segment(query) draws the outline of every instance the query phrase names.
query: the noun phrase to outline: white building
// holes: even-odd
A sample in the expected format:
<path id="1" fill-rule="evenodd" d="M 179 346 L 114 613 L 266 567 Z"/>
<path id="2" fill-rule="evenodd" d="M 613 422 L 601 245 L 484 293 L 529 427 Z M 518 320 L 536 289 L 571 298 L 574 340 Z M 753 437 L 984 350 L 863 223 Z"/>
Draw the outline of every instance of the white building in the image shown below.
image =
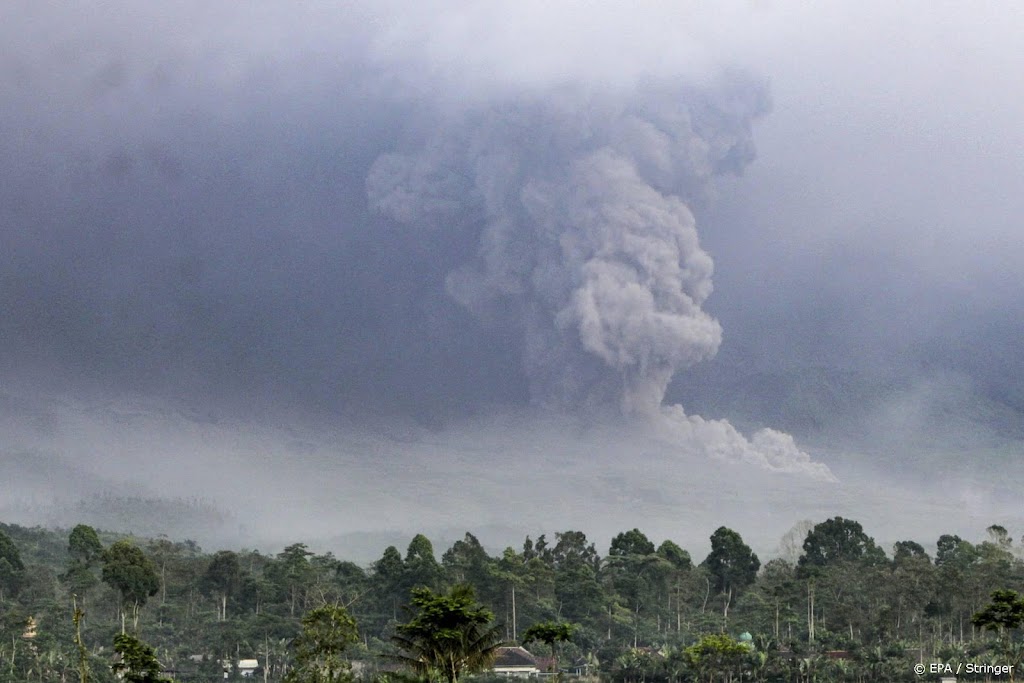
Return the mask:
<path id="1" fill-rule="evenodd" d="M 258 659 L 240 659 L 237 663 L 236 668 L 240 676 L 247 678 L 255 676 L 256 671 L 259 667 Z M 225 679 L 229 678 L 232 667 L 230 660 L 222 660 L 222 664 Z"/>
<path id="2" fill-rule="evenodd" d="M 493 666 L 494 673 L 505 676 L 526 677 L 538 676 L 540 671 L 535 657 L 525 649 L 521 647 L 500 647 Z"/>

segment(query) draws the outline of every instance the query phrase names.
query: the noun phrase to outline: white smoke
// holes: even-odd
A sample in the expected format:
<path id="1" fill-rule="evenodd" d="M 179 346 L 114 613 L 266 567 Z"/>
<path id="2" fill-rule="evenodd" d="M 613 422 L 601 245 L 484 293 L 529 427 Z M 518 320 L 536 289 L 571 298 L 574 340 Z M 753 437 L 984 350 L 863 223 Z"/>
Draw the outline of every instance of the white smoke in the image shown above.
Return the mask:
<path id="1" fill-rule="evenodd" d="M 395 220 L 422 230 L 475 229 L 475 252 L 449 274 L 446 284 L 449 295 L 484 321 L 494 322 L 522 336 L 522 360 L 535 404 L 560 409 L 615 404 L 624 414 L 656 417 L 680 436 L 706 444 L 711 456 L 734 458 L 776 471 L 798 471 L 830 479 L 828 469 L 813 463 L 787 436 L 766 429 L 749 442 L 727 423 L 685 417 L 680 409 L 661 411 L 665 392 L 675 372 L 715 355 L 722 339 L 721 326 L 701 308 L 712 291 L 713 260 L 701 247 L 694 218 L 685 201 L 706 195 L 709 181 L 722 172 L 738 172 L 752 159 L 751 122 L 767 109 L 764 88 L 732 75 L 715 89 L 648 85 L 612 94 L 553 88 L 451 116 L 415 149 L 380 156 L 367 177 L 370 205 Z"/>

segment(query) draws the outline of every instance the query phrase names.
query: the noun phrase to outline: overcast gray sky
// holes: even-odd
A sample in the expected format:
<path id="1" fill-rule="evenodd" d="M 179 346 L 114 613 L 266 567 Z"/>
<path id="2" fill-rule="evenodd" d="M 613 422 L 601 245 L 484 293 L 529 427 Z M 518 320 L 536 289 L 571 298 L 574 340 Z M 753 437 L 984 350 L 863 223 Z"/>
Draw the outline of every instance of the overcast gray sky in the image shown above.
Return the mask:
<path id="1" fill-rule="evenodd" d="M 6 387 L 7 415 L 42 414 L 27 394 L 169 401 L 190 411 L 228 413 L 243 422 L 268 413 L 378 423 L 390 416 L 443 426 L 480 413 L 538 405 L 578 410 L 610 405 L 626 409 L 676 402 L 707 417 L 789 429 L 820 445 L 838 417 L 891 420 L 866 450 L 885 449 L 929 419 L 908 418 L 908 404 L 948 394 L 971 427 L 1018 435 L 1024 362 L 1018 342 L 1024 332 L 1024 125 L 1024 7 L 1006 3 L 459 3 L 105 3 L 11 2 L 0 30 L 0 375 Z M 31 447 L 30 437 L 9 437 L 3 451 Z"/>

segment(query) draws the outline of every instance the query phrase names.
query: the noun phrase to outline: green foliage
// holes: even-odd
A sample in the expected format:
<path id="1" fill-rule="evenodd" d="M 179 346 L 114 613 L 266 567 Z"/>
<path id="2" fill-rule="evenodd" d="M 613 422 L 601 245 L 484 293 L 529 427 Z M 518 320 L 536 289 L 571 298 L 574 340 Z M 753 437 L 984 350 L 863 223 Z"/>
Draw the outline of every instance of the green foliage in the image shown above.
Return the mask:
<path id="1" fill-rule="evenodd" d="M 896 565 L 903 564 L 917 560 L 922 560 L 930 562 L 930 558 L 924 549 L 920 544 L 913 541 L 902 541 L 894 544 L 893 553 L 893 560 Z"/>
<path id="2" fill-rule="evenodd" d="M 228 599 L 236 594 L 242 585 L 243 577 L 237 553 L 230 551 L 220 551 L 215 553 L 202 577 L 202 584 L 205 589 L 216 596 L 218 600 L 218 618 L 226 621 Z"/>
<path id="3" fill-rule="evenodd" d="M 131 635 L 125 634 L 119 634 L 114 637 L 114 650 L 121 658 L 111 666 L 112 671 L 127 683 L 169 683 L 169 679 L 161 676 L 161 667 L 151 646 Z"/>
<path id="4" fill-rule="evenodd" d="M 18 591 L 25 568 L 18 550 L 9 536 L 0 529 L 0 603 L 8 596 L 13 596 Z"/>
<path id="5" fill-rule="evenodd" d="M 84 524 L 79 524 L 70 532 L 68 542 L 68 552 L 71 560 L 87 567 L 91 567 L 97 564 L 102 558 L 104 550 L 96 530 L 92 527 Z"/>
<path id="6" fill-rule="evenodd" d="M 977 552 L 973 545 L 957 536 L 948 534 L 940 536 L 937 542 L 937 550 L 935 562 L 937 566 L 949 567 L 962 570 L 968 568 L 977 558 Z"/>
<path id="7" fill-rule="evenodd" d="M 723 594 L 741 590 L 753 582 L 760 567 L 760 561 L 738 533 L 725 527 L 719 527 L 711 537 L 711 552 L 701 565 L 711 573 L 713 589 Z"/>
<path id="8" fill-rule="evenodd" d="M 885 561 L 884 551 L 877 547 L 873 539 L 864 532 L 862 527 L 857 521 L 836 517 L 816 525 L 809 533 L 803 544 L 804 553 L 797 565 L 798 573 L 803 577 L 813 576 L 828 566 L 842 563 L 867 564 L 877 564 Z"/>
<path id="9" fill-rule="evenodd" d="M 972 623 L 977 627 L 990 630 L 997 630 L 1001 633 L 1006 629 L 1017 629 L 1024 623 L 1024 599 L 1014 590 L 997 590 L 992 592 L 990 604 L 972 616 Z"/>
<path id="10" fill-rule="evenodd" d="M 103 581 L 119 592 L 123 604 L 131 605 L 134 623 L 137 626 L 139 608 L 145 604 L 148 598 L 159 590 L 160 584 L 155 565 L 138 547 L 128 540 L 122 540 L 115 543 L 105 551 L 103 556 L 104 564 L 102 574 Z"/>
<path id="11" fill-rule="evenodd" d="M 435 557 L 433 546 L 429 539 L 421 534 L 417 534 L 409 544 L 404 563 L 404 573 L 403 584 L 405 588 L 425 587 L 435 589 L 440 585 L 442 574 L 442 569 Z"/>
<path id="12" fill-rule="evenodd" d="M 286 683 L 340 683 L 351 679 L 350 665 L 343 657 L 347 648 L 358 640 L 357 624 L 344 607 L 336 605 L 326 605 L 310 611 L 302 618 L 302 630 L 292 643 L 295 664 L 284 679 Z"/>
<path id="13" fill-rule="evenodd" d="M 534 641 L 544 642 L 550 649 L 554 659 L 552 667 L 554 671 L 558 672 L 557 655 L 557 644 L 570 641 L 574 633 L 578 629 L 578 625 L 570 623 L 549 621 L 534 624 L 525 631 L 522 636 L 522 644 L 526 645 Z"/>
<path id="14" fill-rule="evenodd" d="M 609 557 L 620 557 L 632 555 L 649 555 L 655 553 L 655 546 L 640 530 L 635 528 L 630 531 L 623 532 L 614 537 L 610 544 Z"/>
<path id="15" fill-rule="evenodd" d="M 68 538 L 68 550 L 69 562 L 66 570 L 60 577 L 72 594 L 84 598 L 99 582 L 93 569 L 103 558 L 103 547 L 96 530 L 87 525 L 79 524 L 71 531 Z"/>
<path id="16" fill-rule="evenodd" d="M 87 668 L 89 683 L 116 683 L 110 667 L 110 641 L 120 629 L 118 606 L 132 595 L 109 581 L 88 588 L 88 619 L 80 619 L 77 639 L 71 611 L 76 585 L 71 570 L 113 573 L 114 567 L 152 564 L 157 580 L 139 591 L 148 604 L 134 615 L 160 661 L 184 681 L 221 679 L 221 662 L 257 658 L 270 683 L 281 683 L 288 670 L 306 680 L 299 659 L 333 656 L 338 668 L 320 667 L 320 672 L 342 679 L 352 675 L 371 681 L 383 674 L 372 664 L 393 650 L 391 636 L 410 639 L 400 656 L 418 677 L 446 678 L 442 652 L 454 646 L 434 627 L 455 593 L 446 588 L 466 581 L 476 589 L 472 601 L 460 605 L 471 613 L 483 609 L 486 618 L 465 626 L 496 641 L 535 636 L 538 624 L 576 624 L 570 640 L 535 646 L 566 661 L 585 662 L 604 679 L 635 683 L 687 683 L 712 680 L 792 681 L 899 680 L 921 656 L 938 660 L 1024 661 L 1024 649 L 1013 631 L 1020 605 L 1016 600 L 989 598 L 994 590 L 1024 593 L 1024 559 L 1006 531 L 993 529 L 975 544 L 950 535 L 940 537 L 934 563 L 927 547 L 909 540 L 895 544 L 891 560 L 879 561 L 881 553 L 863 530 L 848 537 L 855 552 L 836 550 L 844 545 L 817 544 L 824 562 L 797 572 L 797 554 L 768 562 L 752 580 L 729 583 L 713 560 L 694 568 L 687 552 L 669 539 L 657 545 L 636 528 L 617 535 L 604 558 L 582 531 L 564 531 L 491 556 L 475 536 L 466 533 L 431 564 L 433 549 L 426 537 L 416 539 L 410 554 L 389 547 L 375 564 L 365 568 L 295 543 L 276 556 L 245 549 L 205 553 L 193 543 L 159 539 L 128 542 L 107 534 L 97 534 L 110 549 L 97 562 L 94 542 L 72 543 L 69 533 L 0 525 L 19 555 L 19 589 L 0 604 L 0 683 L 77 681 Z M 332 641 L 329 635 L 302 640 L 303 621 L 325 606 L 344 605 L 353 634 L 357 623 L 362 641 L 343 636 L 344 650 L 318 652 L 310 643 Z M 696 648 L 707 635 L 734 637 L 746 630 L 756 647 L 734 662 L 727 648 Z M 438 584 L 414 599 L 435 596 L 420 609 L 414 600 L 403 625 L 400 605 L 410 601 L 410 580 L 425 567 Z M 724 528 L 711 545 L 724 557 L 752 560 L 738 534 Z M 702 671 L 721 654 L 727 669 Z M 851 652 L 840 661 L 824 653 L 837 649 Z M 842 528 L 855 531 L 860 527 L 845 519 Z M 745 564 L 722 562 L 730 570 Z M 718 590 L 731 584 L 733 595 Z"/>
<path id="17" fill-rule="evenodd" d="M 690 554 L 673 541 L 669 540 L 665 540 L 657 549 L 657 554 L 678 569 L 683 570 L 689 570 L 692 566 L 692 562 Z"/>
<path id="18" fill-rule="evenodd" d="M 413 588 L 409 621 L 397 626 L 397 632 L 391 640 L 402 652 L 394 658 L 422 676 L 438 674 L 450 683 L 454 683 L 464 674 L 483 670 L 491 665 L 501 644 L 500 627 L 492 625 L 493 613 L 476 602 L 473 587 L 463 584 L 453 588 L 447 593 L 436 593 L 428 588 Z"/>
<path id="19" fill-rule="evenodd" d="M 739 674 L 743 667 L 746 658 L 752 652 L 750 647 L 725 634 L 712 634 L 704 636 L 695 644 L 685 650 L 686 657 L 691 667 L 701 677 L 709 673 L 732 673 Z"/>

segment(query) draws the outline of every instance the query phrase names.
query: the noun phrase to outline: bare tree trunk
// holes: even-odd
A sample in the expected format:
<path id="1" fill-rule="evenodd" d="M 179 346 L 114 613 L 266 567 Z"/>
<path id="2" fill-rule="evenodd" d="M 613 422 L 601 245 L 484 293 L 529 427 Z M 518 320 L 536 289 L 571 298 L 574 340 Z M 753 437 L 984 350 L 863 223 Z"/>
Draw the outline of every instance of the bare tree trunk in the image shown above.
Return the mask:
<path id="1" fill-rule="evenodd" d="M 808 622 L 808 635 L 810 644 L 814 642 L 815 634 L 814 594 L 813 582 L 808 582 L 807 590 L 808 592 L 808 608 L 807 612 Z"/>
<path id="2" fill-rule="evenodd" d="M 779 600 L 776 598 L 775 607 L 774 634 L 777 642 L 780 638 L 779 624 L 780 618 L 780 607 Z"/>
<path id="3" fill-rule="evenodd" d="M 679 587 L 677 581 L 676 588 L 676 619 L 677 633 L 681 632 L 681 603 Z"/>
<path id="4" fill-rule="evenodd" d="M 268 683 L 269 669 L 270 658 L 269 645 L 269 641 L 268 636 L 265 632 L 265 647 L 264 658 L 263 673 L 264 683 Z"/>
<path id="5" fill-rule="evenodd" d="M 513 583 L 511 587 L 512 609 L 512 636 L 513 640 L 517 640 L 517 628 L 516 605 L 516 599 L 515 584 Z"/>
<path id="6" fill-rule="evenodd" d="M 639 605 L 639 600 L 636 604 L 634 612 L 634 642 L 633 646 L 635 650 L 637 646 L 638 640 Z"/>

